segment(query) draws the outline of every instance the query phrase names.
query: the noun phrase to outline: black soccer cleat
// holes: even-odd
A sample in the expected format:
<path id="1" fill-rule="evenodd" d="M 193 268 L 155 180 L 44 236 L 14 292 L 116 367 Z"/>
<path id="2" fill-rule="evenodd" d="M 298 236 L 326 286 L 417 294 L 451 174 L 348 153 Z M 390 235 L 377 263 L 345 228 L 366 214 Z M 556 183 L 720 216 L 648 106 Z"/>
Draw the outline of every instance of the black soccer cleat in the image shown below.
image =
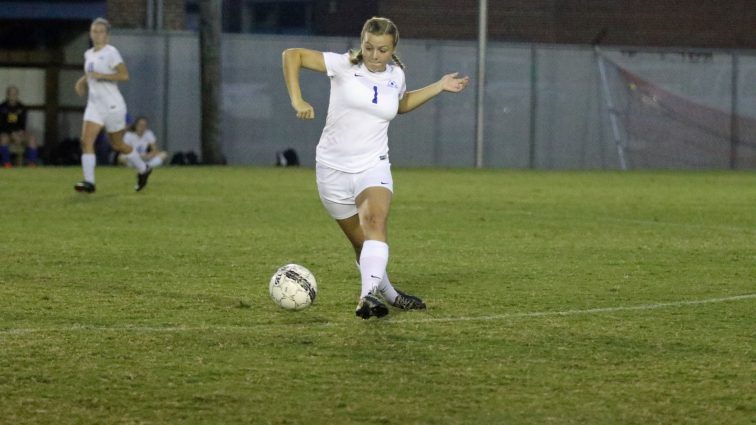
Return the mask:
<path id="1" fill-rule="evenodd" d="M 375 317 L 379 318 L 387 315 L 389 311 L 385 304 L 372 294 L 369 294 L 360 299 L 359 303 L 355 311 L 356 316 L 360 317 L 365 320 L 369 319 L 371 317 Z"/>
<path id="2" fill-rule="evenodd" d="M 135 189 L 138 193 L 140 191 L 147 185 L 148 179 L 152 171 L 152 168 L 148 166 L 146 170 L 144 172 L 140 173 L 137 174 L 137 183 L 135 187 Z"/>
<path id="3" fill-rule="evenodd" d="M 75 184 L 74 188 L 77 192 L 84 193 L 94 193 L 96 190 L 95 184 L 91 183 L 87 181 L 82 181 Z"/>
<path id="4" fill-rule="evenodd" d="M 398 295 L 394 301 L 391 305 L 402 310 L 426 310 L 426 304 L 418 297 L 412 295 L 406 294 L 396 289 Z"/>

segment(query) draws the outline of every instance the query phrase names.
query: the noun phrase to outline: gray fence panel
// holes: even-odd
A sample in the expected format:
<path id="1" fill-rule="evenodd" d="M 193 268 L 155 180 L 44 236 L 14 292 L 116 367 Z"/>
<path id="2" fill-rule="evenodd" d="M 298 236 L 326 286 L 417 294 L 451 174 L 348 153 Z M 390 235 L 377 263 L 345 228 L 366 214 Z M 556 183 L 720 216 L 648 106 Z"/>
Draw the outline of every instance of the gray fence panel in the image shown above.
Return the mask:
<path id="1" fill-rule="evenodd" d="M 537 53 L 538 82 L 537 87 L 538 107 L 536 114 L 535 168 L 617 168 L 618 162 L 610 152 L 614 152 L 611 139 L 602 129 L 604 124 L 600 83 L 594 52 L 584 48 L 567 47 L 558 49 L 540 48 Z"/>
<path id="2" fill-rule="evenodd" d="M 200 144 L 201 132 L 201 95 L 199 51 L 198 37 L 191 35 L 171 35 L 168 41 L 168 74 L 163 76 L 167 92 L 163 99 L 166 119 L 165 123 L 167 130 L 165 136 L 166 144 L 168 151 L 193 151 L 197 153 L 201 152 Z"/>
<path id="3" fill-rule="evenodd" d="M 277 152 L 289 148 L 296 149 L 303 165 L 314 165 L 315 148 L 324 125 L 327 112 L 330 86 L 327 74 L 303 70 L 300 74 L 300 82 L 304 99 L 315 108 L 315 120 L 299 120 L 291 106 L 281 67 L 282 53 L 286 48 L 300 47 L 324 51 L 347 52 L 348 40 L 340 38 L 295 38 L 232 36 L 225 35 L 223 43 L 224 54 L 222 75 L 223 81 L 223 129 L 224 153 L 232 164 L 274 165 Z"/>
<path id="4" fill-rule="evenodd" d="M 756 163 L 756 134 L 751 133 L 753 126 L 747 126 L 742 120 L 756 120 L 756 92 L 753 88 L 756 81 L 756 57 L 752 51 L 749 55 L 738 55 L 737 62 L 738 66 L 737 73 L 737 88 L 749 88 L 738 90 L 735 105 L 737 113 L 741 119 L 738 123 L 736 130 L 739 136 L 745 142 L 736 149 L 735 169 L 754 169 L 752 164 Z"/>
<path id="5" fill-rule="evenodd" d="M 151 128 L 156 135 L 159 145 L 165 147 L 166 143 L 164 123 L 164 101 L 167 91 L 163 81 L 167 71 L 165 60 L 166 50 L 164 39 L 135 34 L 121 36 L 113 43 L 119 50 L 130 73 L 130 81 L 119 84 L 119 88 L 127 102 L 127 109 L 133 120 L 142 115 L 148 118 Z"/>
<path id="6" fill-rule="evenodd" d="M 475 90 L 467 90 L 460 94 L 444 93 L 419 108 L 406 115 L 399 115 L 391 124 L 389 134 L 391 158 L 392 164 L 399 166 L 430 166 L 469 167 L 474 166 L 475 110 Z M 406 67 L 405 71 L 408 91 L 415 90 L 437 82 L 444 74 L 455 72 L 472 77 L 475 73 L 475 51 L 470 43 L 449 43 L 442 45 L 431 41 L 415 40 L 402 40 L 399 51 L 400 57 Z"/>
<path id="7" fill-rule="evenodd" d="M 595 53 L 590 47 L 533 45 L 492 42 L 488 47 L 484 127 L 484 167 L 511 168 L 573 169 L 620 168 Z M 325 51 L 343 52 L 357 45 L 358 38 L 223 34 L 222 44 L 222 150 L 230 164 L 273 165 L 276 152 L 289 148 L 296 149 L 304 166 L 314 166 L 315 148 L 326 118 L 330 83 L 324 74 L 302 70 L 301 79 L 304 98 L 314 106 L 317 118 L 308 122 L 296 119 L 287 94 L 281 71 L 281 52 L 287 47 L 302 47 Z M 132 71 L 132 80 L 121 86 L 132 114 L 148 115 L 160 140 L 169 151 L 200 151 L 201 97 L 198 36 L 192 33 L 119 31 L 111 37 Z M 751 129 L 756 112 L 756 92 L 747 89 L 756 74 L 756 58 L 739 52 L 734 63 L 732 52 L 705 51 L 701 54 L 608 48 L 603 52 L 613 61 L 659 86 L 694 102 L 744 117 L 736 128 Z M 445 93 L 408 115 L 400 115 L 393 121 L 389 131 L 392 164 L 402 167 L 473 167 L 475 163 L 476 92 L 473 79 L 471 88 L 460 94 Z M 476 42 L 402 39 L 398 52 L 406 67 L 408 91 L 436 82 L 443 74 L 456 71 L 474 78 L 477 73 L 477 46 Z M 620 104 L 625 90 L 616 71 L 610 75 L 610 94 Z M 743 164 L 753 163 L 754 148 L 737 150 Z M 733 63 L 737 64 L 737 98 L 732 98 Z M 717 158 L 716 167 L 728 168 L 728 160 Z M 648 167 L 639 161 L 629 168 Z"/>
<path id="8" fill-rule="evenodd" d="M 532 90 L 532 69 L 531 50 L 528 46 L 515 47 L 501 43 L 492 43 L 487 50 L 485 102 L 483 166 L 487 167 L 526 168 L 530 166 L 530 146 L 533 141 L 531 128 Z M 474 103 L 471 108 L 475 108 Z"/>

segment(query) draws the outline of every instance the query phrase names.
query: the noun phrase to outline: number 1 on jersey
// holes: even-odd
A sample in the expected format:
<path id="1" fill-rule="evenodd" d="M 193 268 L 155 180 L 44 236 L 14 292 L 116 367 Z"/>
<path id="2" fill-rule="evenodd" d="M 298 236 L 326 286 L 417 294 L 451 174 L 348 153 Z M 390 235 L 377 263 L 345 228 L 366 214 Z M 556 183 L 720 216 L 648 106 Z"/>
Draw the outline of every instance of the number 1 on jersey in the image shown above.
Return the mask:
<path id="1" fill-rule="evenodd" d="M 378 90 L 377 86 L 373 86 L 374 94 L 374 96 L 372 100 L 372 103 L 377 104 L 378 102 L 378 97 L 377 99 L 378 94 Z"/>

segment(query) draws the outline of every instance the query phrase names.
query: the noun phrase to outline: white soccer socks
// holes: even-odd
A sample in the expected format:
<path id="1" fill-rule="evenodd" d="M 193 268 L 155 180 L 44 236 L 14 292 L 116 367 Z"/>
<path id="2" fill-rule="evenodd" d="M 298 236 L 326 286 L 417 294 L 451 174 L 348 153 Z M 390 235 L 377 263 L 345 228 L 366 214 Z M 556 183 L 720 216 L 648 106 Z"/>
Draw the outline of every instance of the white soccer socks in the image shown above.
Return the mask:
<path id="1" fill-rule="evenodd" d="M 95 154 L 85 153 L 81 155 L 81 161 L 84 181 L 94 184 L 95 182 L 95 174 L 96 158 Z"/>
<path id="2" fill-rule="evenodd" d="M 127 161 L 130 166 L 134 168 L 140 173 L 144 173 L 147 169 L 147 164 L 143 160 L 139 154 L 136 149 L 132 149 L 132 152 L 128 154 L 125 154 Z"/>
<path id="3" fill-rule="evenodd" d="M 384 272 L 383 279 L 380 284 L 378 288 L 381 294 L 387 302 L 393 304 L 398 296 L 398 293 L 393 286 L 390 281 L 387 272 Z M 360 270 L 360 266 L 359 262 L 354 262 L 359 272 Z"/>
<path id="4" fill-rule="evenodd" d="M 364 297 L 369 293 L 378 294 L 382 282 L 386 273 L 386 267 L 388 262 L 389 248 L 385 242 L 374 240 L 366 240 L 363 244 L 360 257 L 359 266 L 362 284 L 360 297 Z"/>
<path id="5" fill-rule="evenodd" d="M 393 304 L 398 296 L 399 294 L 392 285 L 389 280 L 386 273 L 382 282 L 379 288 L 384 298 L 388 303 Z"/>
<path id="6" fill-rule="evenodd" d="M 146 163 L 148 164 L 150 168 L 156 168 L 162 165 L 163 164 L 163 160 L 160 156 L 156 156 L 152 158 Z"/>

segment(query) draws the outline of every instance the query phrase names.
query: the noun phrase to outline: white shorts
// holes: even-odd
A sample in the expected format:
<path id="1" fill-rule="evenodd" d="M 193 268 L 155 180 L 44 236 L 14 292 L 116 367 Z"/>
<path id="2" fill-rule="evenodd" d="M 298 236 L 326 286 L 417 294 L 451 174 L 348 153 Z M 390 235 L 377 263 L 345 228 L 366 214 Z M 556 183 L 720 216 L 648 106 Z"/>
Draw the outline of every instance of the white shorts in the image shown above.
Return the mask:
<path id="1" fill-rule="evenodd" d="M 358 173 L 348 173 L 336 170 L 320 164 L 316 164 L 316 180 L 321 202 L 332 217 L 337 220 L 349 218 L 357 214 L 356 197 L 364 190 L 369 187 L 385 187 L 393 193 L 393 182 L 389 160 L 383 160 L 371 169 Z"/>
<path id="2" fill-rule="evenodd" d="M 108 133 L 112 133 L 117 132 L 126 128 L 126 109 L 117 106 L 109 108 L 105 107 L 101 107 L 91 104 L 87 104 L 85 111 L 83 120 L 92 122 L 104 126 Z"/>

